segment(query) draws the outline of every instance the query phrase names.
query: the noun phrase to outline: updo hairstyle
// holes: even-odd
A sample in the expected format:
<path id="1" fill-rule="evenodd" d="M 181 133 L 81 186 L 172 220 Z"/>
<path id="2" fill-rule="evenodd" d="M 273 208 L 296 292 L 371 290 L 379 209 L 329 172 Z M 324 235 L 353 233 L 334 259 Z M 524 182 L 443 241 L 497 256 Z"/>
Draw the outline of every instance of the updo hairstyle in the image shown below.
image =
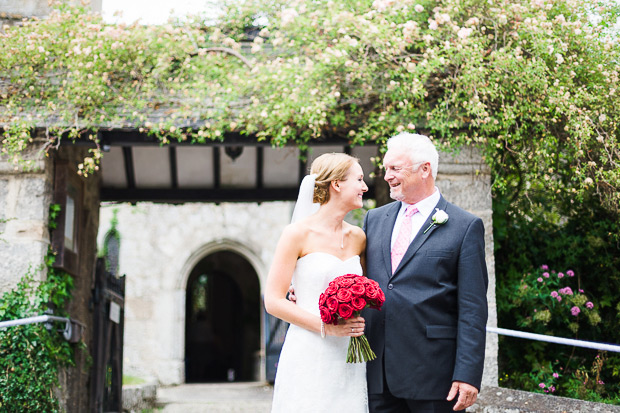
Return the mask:
<path id="1" fill-rule="evenodd" d="M 330 182 L 337 180 L 344 181 L 349 170 L 355 163 L 360 161 L 356 158 L 343 153 L 327 153 L 318 157 L 312 162 L 310 174 L 316 174 L 315 187 L 314 186 L 313 202 L 322 205 L 328 202 L 330 196 L 329 192 Z"/>

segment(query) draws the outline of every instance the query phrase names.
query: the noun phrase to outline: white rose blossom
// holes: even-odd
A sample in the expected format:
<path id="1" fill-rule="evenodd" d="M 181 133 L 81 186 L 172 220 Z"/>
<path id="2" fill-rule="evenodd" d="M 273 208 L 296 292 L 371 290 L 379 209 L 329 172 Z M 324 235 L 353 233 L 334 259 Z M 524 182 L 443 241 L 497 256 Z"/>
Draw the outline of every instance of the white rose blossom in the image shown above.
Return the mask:
<path id="1" fill-rule="evenodd" d="M 281 14 L 281 22 L 282 26 L 286 26 L 287 25 L 295 20 L 295 18 L 299 16 L 298 12 L 295 9 L 289 8 L 288 9 L 284 9 Z"/>
<path id="2" fill-rule="evenodd" d="M 428 231 L 434 226 L 441 225 L 445 224 L 449 219 L 449 215 L 443 210 L 441 210 L 437 208 L 434 208 L 436 212 L 432 215 L 431 219 L 431 223 L 426 229 L 423 233 L 425 234 Z"/>
<path id="3" fill-rule="evenodd" d="M 457 33 L 457 36 L 462 39 L 465 39 L 470 36 L 474 29 L 468 28 L 463 27 L 459 29 Z"/>

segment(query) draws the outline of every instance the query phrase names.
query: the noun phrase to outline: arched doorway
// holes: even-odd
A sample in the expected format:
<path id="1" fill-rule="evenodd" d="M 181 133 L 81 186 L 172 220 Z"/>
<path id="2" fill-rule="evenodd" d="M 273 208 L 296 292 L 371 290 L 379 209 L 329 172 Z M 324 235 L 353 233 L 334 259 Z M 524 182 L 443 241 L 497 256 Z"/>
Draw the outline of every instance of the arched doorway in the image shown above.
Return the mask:
<path id="1" fill-rule="evenodd" d="M 185 356 L 185 375 L 187 383 L 196 382 L 250 381 L 259 377 L 260 325 L 261 310 L 259 279 L 252 265 L 241 255 L 230 251 L 219 251 L 205 257 L 194 267 L 188 279 L 186 291 Z"/>

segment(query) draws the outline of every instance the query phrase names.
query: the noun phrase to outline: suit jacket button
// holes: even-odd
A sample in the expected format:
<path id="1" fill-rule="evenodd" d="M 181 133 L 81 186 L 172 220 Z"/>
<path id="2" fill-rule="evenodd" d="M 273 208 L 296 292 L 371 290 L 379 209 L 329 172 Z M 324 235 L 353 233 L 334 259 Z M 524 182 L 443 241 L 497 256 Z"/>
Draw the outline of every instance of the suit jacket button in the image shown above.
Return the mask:
<path id="1" fill-rule="evenodd" d="M 393 287 L 393 284 L 389 283 L 391 284 L 388 284 L 388 288 L 389 290 L 393 289 L 394 285 Z"/>

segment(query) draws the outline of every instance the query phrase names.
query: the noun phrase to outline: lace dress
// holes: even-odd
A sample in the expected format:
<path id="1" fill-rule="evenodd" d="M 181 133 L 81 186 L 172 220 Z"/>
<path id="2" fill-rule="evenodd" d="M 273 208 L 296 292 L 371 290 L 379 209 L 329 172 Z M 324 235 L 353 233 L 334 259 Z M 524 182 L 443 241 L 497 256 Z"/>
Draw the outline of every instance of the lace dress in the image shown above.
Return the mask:
<path id="1" fill-rule="evenodd" d="M 285 340 L 280 357 L 275 380 L 272 412 L 290 413 L 315 412 L 364 413 L 368 411 L 366 376 L 366 363 L 345 363 L 349 337 L 326 336 L 323 340 L 319 333 L 311 332 L 295 325 L 290 325 Z M 318 316 L 318 300 L 320 295 L 335 277 L 349 273 L 362 274 L 359 256 L 354 256 L 344 261 L 329 253 L 315 252 L 299 258 L 293 276 L 293 282 L 298 306 Z"/>

